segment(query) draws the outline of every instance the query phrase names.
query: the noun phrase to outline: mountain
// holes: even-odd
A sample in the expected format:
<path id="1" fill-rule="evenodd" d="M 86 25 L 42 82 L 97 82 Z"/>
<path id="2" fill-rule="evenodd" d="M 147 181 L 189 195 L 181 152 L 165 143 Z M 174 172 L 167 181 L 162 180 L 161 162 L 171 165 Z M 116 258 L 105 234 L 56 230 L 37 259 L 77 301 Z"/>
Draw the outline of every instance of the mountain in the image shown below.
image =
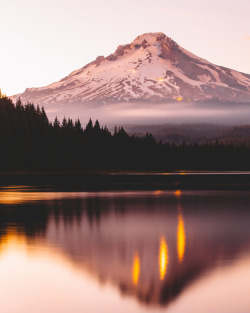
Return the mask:
<path id="1" fill-rule="evenodd" d="M 66 77 L 45 87 L 37 88 L 29 88 L 23 93 L 14 97 L 20 97 L 25 102 L 30 101 L 35 103 L 48 104 L 82 103 L 92 101 L 106 103 L 110 102 L 147 101 L 151 102 L 177 100 L 197 101 L 210 100 L 218 100 L 234 102 L 250 102 L 250 75 L 242 73 L 223 67 L 215 65 L 187 51 L 163 33 L 146 33 L 136 38 L 132 43 L 119 46 L 114 53 L 106 57 L 100 56 L 82 68 L 73 72 Z"/>

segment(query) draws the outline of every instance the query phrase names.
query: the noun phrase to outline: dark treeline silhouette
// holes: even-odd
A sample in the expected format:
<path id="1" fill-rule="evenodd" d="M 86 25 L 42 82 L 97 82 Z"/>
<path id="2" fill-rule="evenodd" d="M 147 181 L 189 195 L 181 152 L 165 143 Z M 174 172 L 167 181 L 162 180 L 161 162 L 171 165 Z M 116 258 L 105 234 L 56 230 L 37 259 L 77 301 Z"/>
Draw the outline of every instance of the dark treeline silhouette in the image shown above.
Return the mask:
<path id="1" fill-rule="evenodd" d="M 127 134 L 123 127 L 116 128 L 113 134 L 105 127 L 101 127 L 97 120 L 93 125 L 91 118 L 84 129 L 79 120 L 74 121 L 64 118 L 61 123 L 57 118 L 52 122 L 49 121 L 44 108 L 36 107 L 31 103 L 23 105 L 19 99 L 16 104 L 4 96 L 0 96 L 0 171 L 69 171 L 102 170 L 192 170 L 241 170 L 250 169 L 250 147 L 243 144 L 239 145 L 216 143 L 189 144 L 183 143 L 179 145 L 167 143 L 156 142 L 155 138 L 150 134 L 140 137 Z"/>
<path id="2" fill-rule="evenodd" d="M 180 124 L 172 123 L 164 124 L 146 125 L 124 125 L 124 127 L 129 134 L 135 134 L 138 136 L 142 136 L 146 131 L 151 132 L 157 141 L 161 141 L 164 143 L 169 142 L 173 142 L 180 145 L 184 141 L 189 144 L 201 143 L 211 142 L 215 144 L 216 140 L 221 143 L 227 144 L 231 144 L 231 141 L 235 145 L 239 145 L 244 144 L 250 146 L 250 125 L 230 125 L 220 124 L 198 123 L 194 123 Z"/>

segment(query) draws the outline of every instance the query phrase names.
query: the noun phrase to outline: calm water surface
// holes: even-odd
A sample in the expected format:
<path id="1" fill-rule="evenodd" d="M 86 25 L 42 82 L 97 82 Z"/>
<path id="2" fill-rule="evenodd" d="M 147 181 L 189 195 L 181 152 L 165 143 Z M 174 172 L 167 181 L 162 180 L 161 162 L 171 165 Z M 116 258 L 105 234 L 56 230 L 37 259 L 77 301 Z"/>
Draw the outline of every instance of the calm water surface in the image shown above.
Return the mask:
<path id="1" fill-rule="evenodd" d="M 11 186 L 0 189 L 0 313 L 59 313 L 98 312 L 107 313 L 138 312 L 199 313 L 203 312 L 238 313 L 250 312 L 250 193 L 246 191 L 175 191 L 87 192 L 61 192 L 47 191 L 21 186 Z"/>

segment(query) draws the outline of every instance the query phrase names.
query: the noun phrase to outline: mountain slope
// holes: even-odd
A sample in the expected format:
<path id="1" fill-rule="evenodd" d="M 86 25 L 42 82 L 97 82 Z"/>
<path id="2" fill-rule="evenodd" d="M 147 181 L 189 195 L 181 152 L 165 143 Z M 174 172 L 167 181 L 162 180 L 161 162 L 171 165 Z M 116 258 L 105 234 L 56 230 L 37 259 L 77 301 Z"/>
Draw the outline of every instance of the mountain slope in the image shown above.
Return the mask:
<path id="1" fill-rule="evenodd" d="M 193 101 L 216 100 L 235 102 L 250 102 L 250 75 L 241 73 L 224 67 L 217 66 L 188 52 L 171 39 L 162 33 L 149 33 L 139 36 L 130 44 L 119 46 L 115 52 L 107 57 L 100 56 L 90 63 L 57 82 L 43 88 L 27 88 L 24 93 L 14 96 L 15 100 L 19 95 L 24 102 L 29 101 L 45 105 L 50 104 L 82 103 L 91 101 L 104 103 L 115 102 L 136 101 L 159 102 L 181 100 Z"/>

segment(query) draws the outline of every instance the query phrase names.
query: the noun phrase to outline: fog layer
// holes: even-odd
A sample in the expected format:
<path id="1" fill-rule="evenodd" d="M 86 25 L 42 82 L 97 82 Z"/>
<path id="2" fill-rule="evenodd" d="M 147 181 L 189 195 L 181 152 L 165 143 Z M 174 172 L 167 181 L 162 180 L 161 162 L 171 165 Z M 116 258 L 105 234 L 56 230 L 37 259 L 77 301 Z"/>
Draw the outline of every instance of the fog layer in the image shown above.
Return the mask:
<path id="1" fill-rule="evenodd" d="M 104 104 L 102 103 L 72 103 L 54 106 L 50 104 L 45 107 L 47 113 L 50 120 L 53 120 L 56 116 L 61 120 L 64 116 L 72 118 L 73 120 L 79 118 L 82 123 L 86 123 L 90 117 L 94 120 L 97 119 L 103 124 L 140 124 L 173 123 L 212 123 L 237 125 L 250 123 L 250 103 L 246 104 L 238 103 L 199 103 L 195 102 L 174 101 L 176 102 L 162 103 L 155 103 L 137 102 Z"/>

